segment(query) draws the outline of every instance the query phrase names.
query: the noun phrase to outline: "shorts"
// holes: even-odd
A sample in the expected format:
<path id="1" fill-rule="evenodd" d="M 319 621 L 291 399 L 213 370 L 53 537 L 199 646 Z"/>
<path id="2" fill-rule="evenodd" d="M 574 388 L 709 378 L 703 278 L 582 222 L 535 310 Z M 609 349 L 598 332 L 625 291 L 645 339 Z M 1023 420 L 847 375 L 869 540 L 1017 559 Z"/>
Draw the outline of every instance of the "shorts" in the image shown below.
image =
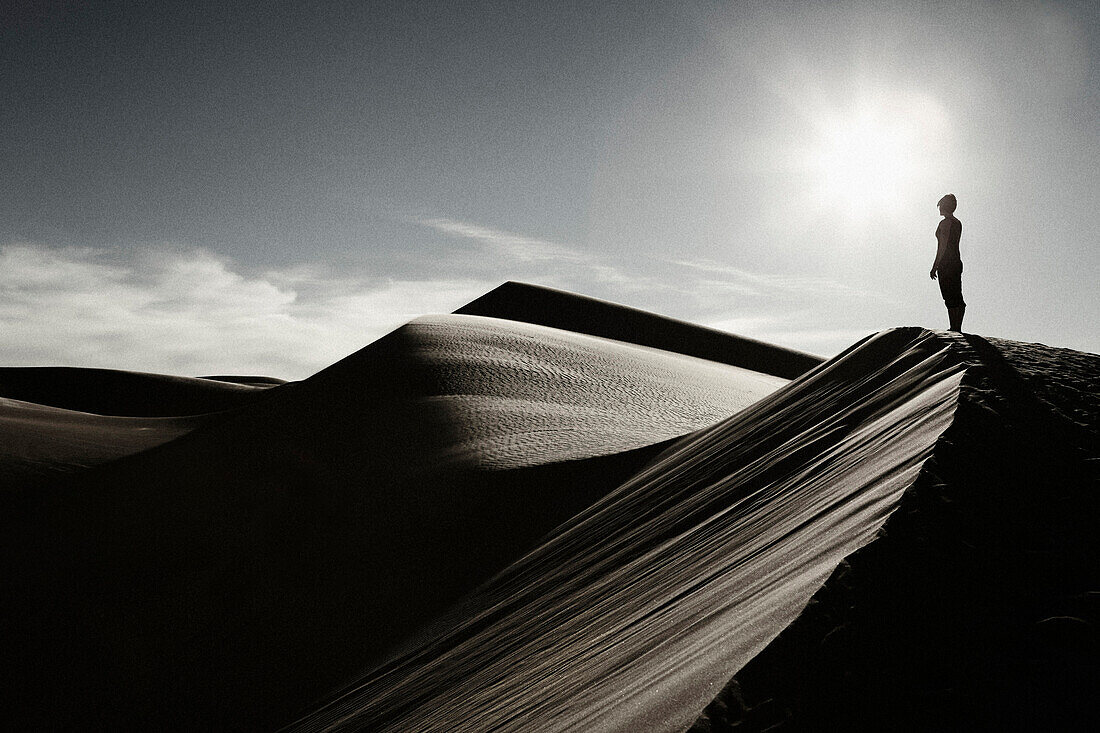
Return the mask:
<path id="1" fill-rule="evenodd" d="M 937 275 L 941 294 L 947 308 L 965 307 L 966 304 L 963 299 L 961 279 L 962 269 L 961 265 L 957 267 L 939 268 Z"/>

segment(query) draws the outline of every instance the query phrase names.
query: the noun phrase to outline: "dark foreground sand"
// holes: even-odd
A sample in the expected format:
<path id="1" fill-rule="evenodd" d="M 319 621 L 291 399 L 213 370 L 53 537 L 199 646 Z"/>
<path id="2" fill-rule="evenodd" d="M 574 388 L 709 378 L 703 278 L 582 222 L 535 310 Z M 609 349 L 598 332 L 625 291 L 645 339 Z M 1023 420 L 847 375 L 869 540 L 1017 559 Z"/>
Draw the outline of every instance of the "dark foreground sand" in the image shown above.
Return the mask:
<path id="1" fill-rule="evenodd" d="M 634 730 L 1066 729 L 1095 727 L 1098 568 L 1095 526 L 1100 357 L 1044 347 L 903 328 L 874 335 L 829 361 L 568 294 L 511 283 L 451 315 L 420 319 L 301 383 L 227 377 L 193 380 L 103 371 L 0 371 L 0 454 L 4 720 L 14 728 L 467 730 Z M 110 397 L 103 385 L 134 384 Z"/>

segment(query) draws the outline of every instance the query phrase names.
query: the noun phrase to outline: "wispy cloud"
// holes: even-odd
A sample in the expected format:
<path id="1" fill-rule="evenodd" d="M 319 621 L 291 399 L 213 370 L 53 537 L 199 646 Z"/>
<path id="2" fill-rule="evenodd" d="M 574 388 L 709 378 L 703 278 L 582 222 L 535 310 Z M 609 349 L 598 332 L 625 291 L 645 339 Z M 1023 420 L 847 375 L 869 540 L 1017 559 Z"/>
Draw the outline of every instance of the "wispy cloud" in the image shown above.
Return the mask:
<path id="1" fill-rule="evenodd" d="M 590 261 L 592 257 L 581 253 L 576 249 L 550 241 L 443 218 L 428 218 L 417 221 L 421 225 L 449 235 L 472 240 L 492 249 L 500 254 L 518 261 L 531 262 L 580 263 Z"/>
<path id="2" fill-rule="evenodd" d="M 652 289 L 661 285 L 652 276 L 629 272 L 626 268 L 592 251 L 553 241 L 446 218 L 421 218 L 414 221 L 420 225 L 452 237 L 469 240 L 490 251 L 494 258 L 489 264 L 494 273 L 506 273 L 506 279 L 531 278 L 542 284 L 583 289 L 588 285 L 626 293 Z"/>
<path id="3" fill-rule="evenodd" d="M 0 246 L 0 363 L 7 365 L 64 365 L 105 367 L 186 374 L 225 373 L 257 373 L 286 378 L 301 378 L 356 350 L 412 318 L 430 312 L 448 312 L 498 283 L 473 279 L 395 280 L 369 281 L 312 268 L 295 267 L 258 273 L 244 272 L 231 261 L 202 250 L 183 251 L 153 250 L 128 260 L 109 250 L 57 248 L 34 244 Z"/>
<path id="4" fill-rule="evenodd" d="M 826 277 L 785 275 L 758 272 L 710 260 L 672 259 L 666 261 L 672 272 L 670 278 L 682 283 L 685 291 L 693 298 L 696 310 L 691 319 L 712 327 L 768 342 L 825 355 L 835 353 L 867 334 L 893 324 L 877 322 L 880 315 L 890 307 L 889 299 L 880 294 Z"/>
<path id="5" fill-rule="evenodd" d="M 851 304 L 867 298 L 865 293 L 826 278 L 775 276 L 704 260 L 613 257 L 562 243 L 444 218 L 424 219 L 416 223 L 447 237 L 469 241 L 476 249 L 444 248 L 435 276 L 419 275 L 414 268 L 401 278 L 383 278 L 364 273 L 378 266 L 338 269 L 312 261 L 258 271 L 206 250 L 158 248 L 131 255 L 108 249 L 54 247 L 36 243 L 0 245 L 0 364 L 93 366 L 184 374 L 253 373 L 293 379 L 308 376 L 419 315 L 450 311 L 508 279 L 521 279 L 602 297 L 769 341 L 825 354 L 875 329 L 850 331 Z"/>
<path id="6" fill-rule="evenodd" d="M 451 237 L 468 240 L 491 253 L 493 272 L 509 271 L 509 279 L 524 278 L 684 318 L 734 333 L 817 353 L 833 353 L 875 329 L 873 324 L 863 328 L 845 327 L 854 315 L 867 314 L 867 300 L 882 301 L 882 296 L 828 277 L 772 274 L 705 259 L 641 256 L 631 259 L 616 259 L 562 243 L 445 218 L 419 218 L 415 223 Z"/>
<path id="7" fill-rule="evenodd" d="M 751 271 L 708 260 L 668 260 L 669 263 L 699 273 L 708 278 L 726 282 L 732 287 L 757 294 L 765 294 L 770 291 L 774 292 L 816 294 L 867 294 L 846 284 L 826 278 L 801 276 L 784 276 Z"/>

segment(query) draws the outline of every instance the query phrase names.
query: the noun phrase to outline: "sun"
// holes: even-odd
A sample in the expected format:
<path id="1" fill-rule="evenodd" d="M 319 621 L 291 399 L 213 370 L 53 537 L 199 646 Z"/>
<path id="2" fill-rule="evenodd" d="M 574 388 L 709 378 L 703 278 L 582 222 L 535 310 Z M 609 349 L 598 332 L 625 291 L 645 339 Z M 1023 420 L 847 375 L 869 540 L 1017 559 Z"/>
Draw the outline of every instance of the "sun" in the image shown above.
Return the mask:
<path id="1" fill-rule="evenodd" d="M 817 162 L 823 186 L 831 196 L 865 202 L 888 202 L 896 199 L 907 181 L 913 178 L 919 165 L 910 130 L 898 121 L 879 118 L 866 112 L 846 120 L 833 120 L 822 129 Z"/>
<path id="2" fill-rule="evenodd" d="M 816 111 L 811 120 L 813 132 L 808 143 L 806 164 L 815 198 L 825 207 L 838 206 L 876 209 L 888 214 L 903 206 L 936 175 L 936 165 L 944 140 L 944 118 L 942 107 L 926 97 L 914 96 L 879 96 L 863 99 L 846 109 L 827 109 Z"/>

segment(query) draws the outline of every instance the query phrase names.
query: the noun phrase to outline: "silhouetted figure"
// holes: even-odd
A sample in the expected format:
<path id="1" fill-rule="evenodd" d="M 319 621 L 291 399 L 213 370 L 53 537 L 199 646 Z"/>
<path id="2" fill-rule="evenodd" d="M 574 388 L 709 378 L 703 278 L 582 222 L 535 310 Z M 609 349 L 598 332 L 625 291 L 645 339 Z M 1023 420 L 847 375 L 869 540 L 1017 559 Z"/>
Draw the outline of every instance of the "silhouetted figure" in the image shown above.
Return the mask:
<path id="1" fill-rule="evenodd" d="M 957 205 L 956 197 L 952 194 L 947 194 L 938 201 L 939 212 L 944 218 L 939 224 L 936 231 L 937 247 L 936 257 L 930 272 L 931 279 L 939 279 L 939 287 L 948 312 L 951 331 L 960 332 L 966 305 L 963 299 L 961 279 L 963 268 L 959 247 L 963 223 L 953 215 Z"/>

